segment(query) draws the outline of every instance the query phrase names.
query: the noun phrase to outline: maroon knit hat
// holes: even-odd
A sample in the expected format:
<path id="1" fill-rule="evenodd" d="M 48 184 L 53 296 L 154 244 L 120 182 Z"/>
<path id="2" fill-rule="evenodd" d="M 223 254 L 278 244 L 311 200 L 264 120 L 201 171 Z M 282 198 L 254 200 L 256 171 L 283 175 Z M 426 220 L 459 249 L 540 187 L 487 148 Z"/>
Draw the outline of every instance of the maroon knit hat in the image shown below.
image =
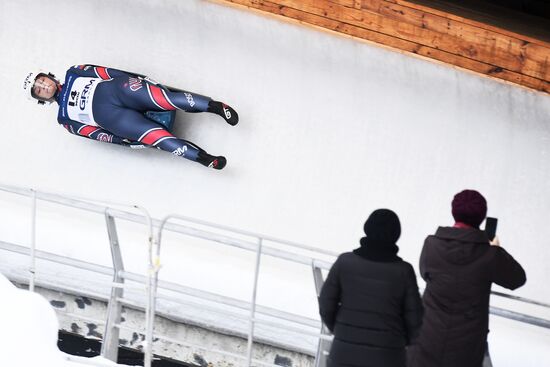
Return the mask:
<path id="1" fill-rule="evenodd" d="M 452 204 L 452 214 L 455 220 L 455 221 L 465 223 L 478 228 L 485 218 L 487 211 L 487 203 L 485 198 L 478 192 L 474 190 L 463 190 L 455 195 Z"/>

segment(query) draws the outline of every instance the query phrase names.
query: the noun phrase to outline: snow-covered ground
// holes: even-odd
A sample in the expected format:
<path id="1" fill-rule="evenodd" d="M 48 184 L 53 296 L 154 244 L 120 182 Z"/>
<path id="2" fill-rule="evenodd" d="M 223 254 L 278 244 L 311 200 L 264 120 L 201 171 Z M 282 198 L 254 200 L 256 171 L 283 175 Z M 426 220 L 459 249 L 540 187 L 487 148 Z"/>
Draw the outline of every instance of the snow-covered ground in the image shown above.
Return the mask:
<path id="1" fill-rule="evenodd" d="M 0 147 L 2 182 L 72 195 L 143 205 L 158 219 L 169 213 L 178 213 L 340 252 L 356 248 L 365 217 L 377 207 L 392 207 L 401 217 L 404 234 L 399 242 L 402 256 L 416 266 L 424 236 L 451 222 L 450 203 L 453 194 L 464 188 L 476 188 L 486 195 L 489 202 L 489 214 L 500 218 L 498 231 L 502 244 L 526 267 L 528 283 L 514 294 L 550 303 L 550 266 L 548 211 L 550 199 L 550 97 L 362 42 L 204 0 L 96 0 L 4 0 L 0 2 L 0 46 L 7 57 L 0 58 L 2 125 L 6 137 Z M 19 93 L 24 75 L 35 68 L 50 70 L 62 78 L 67 67 L 79 63 L 94 63 L 142 72 L 169 84 L 223 100 L 236 107 L 242 120 L 236 128 L 227 125 L 216 115 L 179 113 L 177 133 L 215 154 L 224 154 L 229 159 L 227 168 L 219 173 L 155 150 L 133 151 L 72 136 L 56 123 L 56 108 L 34 106 Z M 165 238 L 162 277 L 244 300 L 250 300 L 255 255 L 168 233 Z M 107 265 L 111 262 L 103 217 L 39 202 L 37 224 L 37 248 Z M 258 300 L 262 304 L 317 318 L 316 300 L 310 269 L 271 259 L 262 259 Z M 29 201 L 0 193 L 0 240 L 28 245 L 30 236 Z M 126 267 L 131 271 L 145 273 L 145 232 L 142 226 L 120 223 L 119 232 Z M 513 340 L 524 350 L 546 339 L 539 332 L 533 340 Z M 509 351 L 508 337 L 492 343 L 498 353 Z"/>
<path id="2" fill-rule="evenodd" d="M 58 322 L 55 312 L 46 299 L 38 294 L 16 288 L 4 275 L 0 274 L 0 293 L 2 297 L 0 304 L 0 324 L 2 328 L 0 335 L 0 366 L 49 367 L 73 367 L 91 365 L 108 367 L 113 366 L 123 366 L 99 357 L 89 358 L 70 356 L 60 351 L 57 346 L 58 334 Z"/>

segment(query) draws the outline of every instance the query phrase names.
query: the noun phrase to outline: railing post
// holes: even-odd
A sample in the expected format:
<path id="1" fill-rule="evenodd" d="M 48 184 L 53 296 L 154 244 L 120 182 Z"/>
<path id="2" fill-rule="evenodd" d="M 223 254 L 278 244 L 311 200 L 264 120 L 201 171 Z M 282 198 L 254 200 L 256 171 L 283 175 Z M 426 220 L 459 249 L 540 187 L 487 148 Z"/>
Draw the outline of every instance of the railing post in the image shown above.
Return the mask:
<path id="1" fill-rule="evenodd" d="M 247 357 L 247 366 L 250 367 L 252 359 L 253 343 L 255 322 L 256 302 L 258 282 L 259 275 L 260 263 L 262 251 L 263 239 L 259 237 L 258 242 L 255 267 L 255 272 L 254 279 L 252 296 L 250 314 L 250 325 L 248 334 Z"/>
<path id="2" fill-rule="evenodd" d="M 158 279 L 158 272 L 160 268 L 160 259 L 158 253 L 153 257 L 153 239 L 151 236 L 150 241 L 150 250 L 149 254 L 150 256 L 148 278 L 148 304 L 149 314 L 147 318 L 146 333 L 146 354 L 144 364 L 145 367 L 151 367 L 153 355 L 152 347 L 154 328 L 154 321 L 156 309 L 156 299 Z"/>
<path id="3" fill-rule="evenodd" d="M 331 345 L 331 341 L 320 338 L 318 344 L 315 361 L 314 367 L 326 367 L 327 363 L 327 357 L 330 351 Z M 313 274 L 317 297 L 319 297 L 324 282 L 322 273 L 321 269 L 312 262 L 312 266 Z M 321 335 L 330 335 L 330 333 L 326 326 L 322 323 L 321 331 Z"/>
<path id="4" fill-rule="evenodd" d="M 119 338 L 120 330 L 117 325 L 121 322 L 122 305 L 118 300 L 123 298 L 123 287 L 112 287 L 108 307 L 107 318 L 105 328 L 103 341 L 101 349 L 101 356 L 116 363 L 118 358 Z M 114 218 L 108 214 L 108 208 L 105 212 L 105 216 L 112 258 L 114 272 L 113 277 L 113 282 L 123 284 L 125 279 L 119 275 L 124 269 L 122 257 Z"/>
<path id="5" fill-rule="evenodd" d="M 36 261 L 35 251 L 36 249 L 36 199 L 37 201 L 36 195 L 36 191 L 33 189 L 31 189 L 32 193 L 32 198 L 31 221 L 31 227 L 30 260 L 30 264 L 29 271 L 30 275 L 29 284 L 29 290 L 34 293 L 35 283 Z"/>
<path id="6" fill-rule="evenodd" d="M 146 209 L 145 209 L 136 205 L 133 207 L 140 210 L 145 214 L 149 230 L 148 239 L 148 251 L 149 255 L 148 260 L 147 285 L 147 298 L 145 318 L 145 329 L 144 362 L 144 367 L 151 367 L 153 356 L 153 344 L 154 322 L 155 314 L 156 292 L 156 281 L 158 269 L 157 263 L 158 257 L 153 260 L 153 229 L 152 220 Z"/>

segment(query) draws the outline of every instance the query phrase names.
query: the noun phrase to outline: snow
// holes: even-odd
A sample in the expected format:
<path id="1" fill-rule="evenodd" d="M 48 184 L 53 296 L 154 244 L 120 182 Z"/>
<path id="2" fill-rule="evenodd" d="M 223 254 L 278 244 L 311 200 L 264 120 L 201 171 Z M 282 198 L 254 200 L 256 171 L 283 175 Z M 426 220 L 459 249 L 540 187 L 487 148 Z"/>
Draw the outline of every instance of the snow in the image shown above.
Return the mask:
<path id="1" fill-rule="evenodd" d="M 498 367 L 550 367 L 550 330 L 539 327 L 521 323 L 500 317 L 494 316 L 490 316 L 490 332 L 488 337 L 489 349 L 493 366 Z"/>
<path id="2" fill-rule="evenodd" d="M 528 282 L 514 294 L 550 303 L 550 289 L 546 283 L 550 276 L 550 252 L 544 246 L 550 236 L 547 220 L 550 197 L 550 151 L 549 96 L 340 36 L 215 3 L 196 0 L 123 0 L 117 1 L 55 0 L 4 0 L 0 2 L 0 47 L 11 56 L 0 58 L 2 126 L 9 136 L 0 147 L 3 183 L 80 196 L 142 205 L 157 219 L 174 212 L 340 252 L 356 247 L 366 215 L 380 206 L 395 209 L 402 221 L 401 256 L 416 266 L 424 238 L 438 226 L 451 223 L 450 202 L 453 194 L 464 188 L 477 188 L 489 199 L 489 214 L 499 218 L 498 233 L 504 247 L 526 267 Z M 242 121 L 235 127 L 226 126 L 219 117 L 206 114 L 178 114 L 178 133 L 214 154 L 225 154 L 229 165 L 220 173 L 155 150 L 135 151 L 71 136 L 55 122 L 56 108 L 31 105 L 19 92 L 24 75 L 37 68 L 47 69 L 62 77 L 68 65 L 88 62 L 143 72 L 162 82 L 224 100 L 236 108 Z M 250 300 L 254 255 L 171 234 L 164 237 L 162 278 L 244 300 Z M 103 217 L 41 202 L 38 206 L 37 248 L 110 266 L 111 261 Z M 259 303 L 310 317 L 318 317 L 310 270 L 291 266 L 282 261 L 261 258 Z M 0 240 L 26 245 L 30 242 L 30 201 L 0 193 Z M 118 228 L 126 269 L 145 274 L 146 236 L 143 226 L 120 223 Z M 524 339 L 513 339 L 525 350 L 546 339 L 538 328 Z M 511 338 L 496 339 L 498 353 L 508 352 Z M 517 323 L 508 324 L 511 336 Z"/>
<path id="3" fill-rule="evenodd" d="M 2 333 L 0 333 L 0 344 L 2 352 L 0 356 L 0 366 L 63 367 L 74 367 L 86 365 L 107 366 L 123 366 L 99 357 L 91 358 L 86 358 L 70 356 L 60 351 L 57 346 L 58 332 L 58 322 L 55 312 L 46 299 L 35 293 L 16 288 L 4 275 L 0 274 L 0 292 L 2 299 L 0 306 L 0 325 L 2 325 Z"/>

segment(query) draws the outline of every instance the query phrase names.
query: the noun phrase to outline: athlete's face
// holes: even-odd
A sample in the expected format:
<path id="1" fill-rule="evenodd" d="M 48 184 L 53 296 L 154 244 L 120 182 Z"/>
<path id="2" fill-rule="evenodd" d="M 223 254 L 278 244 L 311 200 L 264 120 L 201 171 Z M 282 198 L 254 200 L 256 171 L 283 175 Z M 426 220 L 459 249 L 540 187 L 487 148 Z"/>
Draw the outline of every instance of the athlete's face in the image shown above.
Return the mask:
<path id="1" fill-rule="evenodd" d="M 57 85 L 55 81 L 51 79 L 46 76 L 42 75 L 42 76 L 37 77 L 34 83 L 33 88 L 33 92 L 35 96 L 48 100 L 54 96 L 57 89 Z"/>

